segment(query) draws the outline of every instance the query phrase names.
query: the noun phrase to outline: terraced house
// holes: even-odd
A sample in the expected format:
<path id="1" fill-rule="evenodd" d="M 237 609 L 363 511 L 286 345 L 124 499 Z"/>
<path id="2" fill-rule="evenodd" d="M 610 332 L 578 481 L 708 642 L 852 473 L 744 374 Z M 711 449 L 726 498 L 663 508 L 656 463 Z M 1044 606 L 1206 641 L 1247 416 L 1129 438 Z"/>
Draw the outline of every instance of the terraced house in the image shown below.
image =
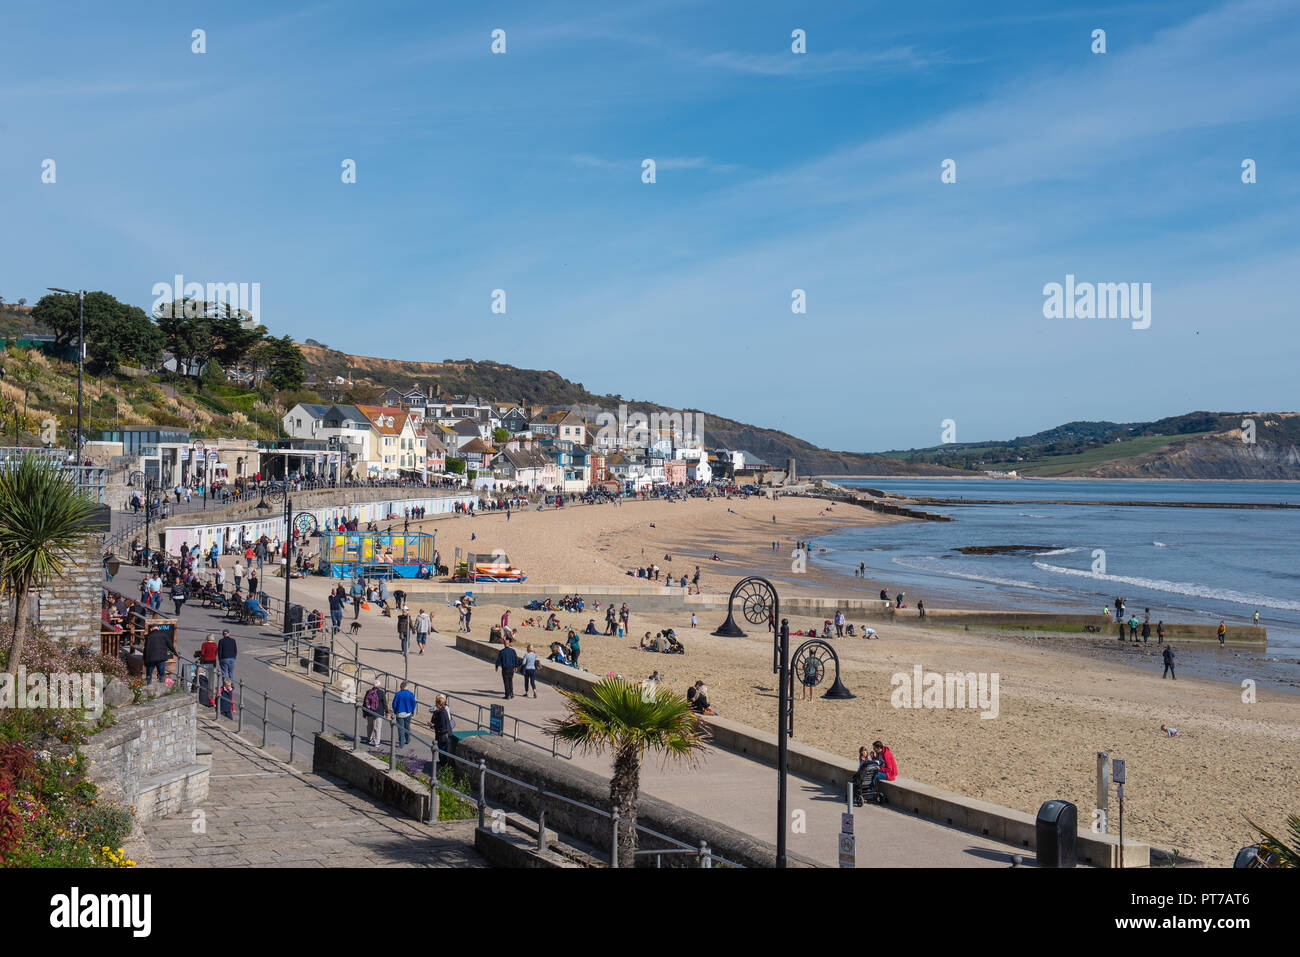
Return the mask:
<path id="1" fill-rule="evenodd" d="M 425 437 L 417 433 L 415 421 L 410 413 L 395 407 L 361 405 L 357 407 L 370 423 L 377 434 L 375 459 L 368 464 L 368 472 L 381 478 L 398 478 L 404 474 L 411 477 L 423 477 L 427 469 Z"/>

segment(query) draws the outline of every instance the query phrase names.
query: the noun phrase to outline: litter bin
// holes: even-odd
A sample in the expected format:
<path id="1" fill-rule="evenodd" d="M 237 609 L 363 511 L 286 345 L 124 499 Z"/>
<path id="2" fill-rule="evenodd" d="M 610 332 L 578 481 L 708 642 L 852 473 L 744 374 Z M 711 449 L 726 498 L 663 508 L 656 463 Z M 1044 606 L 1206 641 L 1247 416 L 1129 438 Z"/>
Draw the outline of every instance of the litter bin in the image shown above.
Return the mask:
<path id="1" fill-rule="evenodd" d="M 283 633 L 287 635 L 300 630 L 305 620 L 305 611 L 302 605 L 294 603 L 287 606 L 284 618 L 283 629 Z"/>
<path id="2" fill-rule="evenodd" d="M 328 676 L 330 673 L 330 649 L 328 645 L 317 645 L 313 647 L 313 660 L 314 664 L 313 669 L 315 673 Z"/>
<path id="3" fill-rule="evenodd" d="M 1046 868 L 1073 868 L 1078 864 L 1077 845 L 1077 807 L 1071 803 L 1059 800 L 1053 800 L 1044 803 L 1040 808 L 1036 821 L 1036 854 L 1039 865 Z"/>

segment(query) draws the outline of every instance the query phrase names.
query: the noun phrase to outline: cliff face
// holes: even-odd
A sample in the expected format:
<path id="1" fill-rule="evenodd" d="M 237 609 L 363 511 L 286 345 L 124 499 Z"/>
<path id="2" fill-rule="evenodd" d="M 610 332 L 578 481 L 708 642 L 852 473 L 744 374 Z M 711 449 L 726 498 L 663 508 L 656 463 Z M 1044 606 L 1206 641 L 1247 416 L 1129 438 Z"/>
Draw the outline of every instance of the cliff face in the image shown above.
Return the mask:
<path id="1" fill-rule="evenodd" d="M 1260 440 L 1253 444 L 1243 442 L 1239 431 L 1178 442 L 1156 452 L 1110 463 L 1079 473 L 1083 477 L 1110 478 L 1124 478 L 1300 480 L 1300 450 L 1296 445 Z"/>

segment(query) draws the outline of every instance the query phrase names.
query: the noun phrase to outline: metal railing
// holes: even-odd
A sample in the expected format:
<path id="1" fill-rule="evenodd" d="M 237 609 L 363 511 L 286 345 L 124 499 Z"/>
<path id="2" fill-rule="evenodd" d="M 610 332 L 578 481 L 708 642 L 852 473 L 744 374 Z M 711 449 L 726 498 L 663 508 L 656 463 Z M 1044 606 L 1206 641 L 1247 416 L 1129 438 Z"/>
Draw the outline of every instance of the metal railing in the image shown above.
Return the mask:
<path id="1" fill-rule="evenodd" d="M 339 687 L 340 680 L 353 682 L 355 695 L 363 695 L 366 688 L 378 683 L 388 695 L 394 693 L 404 681 L 416 694 L 418 708 L 423 692 L 427 694 L 426 702 L 444 695 L 450 709 L 453 704 L 474 710 L 473 717 L 463 711 L 452 710 L 453 717 L 473 724 L 476 731 L 490 728 L 490 707 L 451 692 L 447 692 L 360 661 L 358 643 L 331 627 L 317 631 L 308 625 L 293 630 L 284 636 L 281 644 L 282 665 L 286 670 L 296 665 L 302 666 L 307 674 L 322 675 L 325 686 Z M 502 736 L 544 751 L 553 757 L 572 758 L 574 747 L 569 743 L 568 754 L 558 748 L 555 738 L 541 725 L 513 715 L 506 715 L 503 720 L 510 723 L 509 732 L 503 724 Z M 533 730 L 539 738 L 549 739 L 549 746 L 519 735 L 521 727 Z M 316 648 L 325 649 L 324 640 L 329 641 L 327 661 L 323 663 L 316 657 Z M 352 640 L 351 654 L 339 654 L 338 647 Z M 337 663 L 341 659 L 354 670 L 348 672 Z"/>
<path id="2" fill-rule="evenodd" d="M 329 687 L 322 685 L 319 721 L 314 713 L 309 718 L 305 709 L 299 710 L 295 702 L 285 702 L 245 684 L 242 679 L 232 685 L 228 708 L 237 734 L 243 734 L 246 690 L 262 699 L 260 748 L 266 749 L 268 727 L 289 734 L 289 764 L 295 760 L 295 743 L 299 738 L 314 746 L 316 734 L 328 735 L 331 730 L 346 739 L 350 731 L 353 752 L 361 749 L 361 717 L 376 720 L 368 747 L 383 747 L 383 723 L 388 722 L 387 760 L 389 773 L 398 770 L 398 748 L 412 746 L 411 757 L 415 756 L 415 745 L 428 750 L 429 811 L 425 823 L 435 823 L 439 817 L 440 791 L 451 793 L 476 806 L 479 827 L 485 827 L 490 813 L 493 831 L 506 827 L 504 804 L 493 810 L 487 796 L 487 781 L 490 776 L 537 794 L 536 849 L 546 851 L 546 802 L 561 802 L 610 821 L 610 867 L 619 867 L 619 829 L 628 825 L 615 810 L 607 811 L 489 768 L 482 757 L 476 762 L 441 749 L 436 742 L 409 730 L 409 717 L 405 726 L 385 714 L 369 709 L 355 696 L 338 696 L 338 700 L 354 709 L 351 730 L 331 725 L 328 718 Z M 637 850 L 637 855 L 658 854 L 657 866 L 662 867 L 663 855 L 693 854 L 701 867 L 712 868 L 714 860 L 728 867 L 744 867 L 713 853 L 705 841 L 696 847 L 638 823 L 632 825 L 636 832 L 670 844 L 672 848 Z M 438 769 L 449 759 L 477 775 L 477 794 L 467 793 L 438 779 Z M 197 683 L 199 670 L 211 676 L 217 669 L 178 653 L 177 660 L 188 664 L 184 675 L 178 666 L 178 679 L 188 684 L 192 677 Z M 228 705 L 218 688 L 210 703 L 199 701 L 203 707 L 212 709 L 214 720 L 220 721 Z M 270 718 L 270 704 L 288 709 L 288 725 L 280 724 Z M 424 768 L 407 766 L 402 770 L 418 780 Z M 308 722 L 306 732 L 300 726 L 300 720 Z M 212 689 L 212 677 L 207 678 L 208 689 Z"/>

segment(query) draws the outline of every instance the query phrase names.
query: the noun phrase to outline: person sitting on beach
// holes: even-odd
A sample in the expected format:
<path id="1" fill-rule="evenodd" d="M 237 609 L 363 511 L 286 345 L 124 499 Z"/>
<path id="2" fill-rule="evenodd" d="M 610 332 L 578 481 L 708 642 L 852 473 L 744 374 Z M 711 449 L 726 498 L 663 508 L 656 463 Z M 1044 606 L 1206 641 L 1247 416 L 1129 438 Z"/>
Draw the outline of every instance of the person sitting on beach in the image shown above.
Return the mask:
<path id="1" fill-rule="evenodd" d="M 886 588 L 881 588 L 879 595 L 881 601 L 889 602 L 889 599 Z"/>
<path id="2" fill-rule="evenodd" d="M 545 630 L 557 630 L 561 627 L 557 616 L 553 611 L 547 620 L 545 627 Z"/>
<path id="3" fill-rule="evenodd" d="M 651 644 L 651 634 L 648 630 L 640 640 L 639 638 L 639 649 L 645 651 L 651 651 L 655 650 Z"/>
<path id="4" fill-rule="evenodd" d="M 598 635 L 599 633 L 595 624 L 594 619 L 590 619 L 584 631 L 584 634 L 591 635 Z"/>
<path id="5" fill-rule="evenodd" d="M 1161 731 L 1165 733 L 1169 737 L 1179 736 L 1179 731 L 1175 728 L 1169 727 L 1163 724 L 1161 726 Z"/>
<path id="6" fill-rule="evenodd" d="M 869 626 L 863 625 L 862 636 L 865 639 L 879 638 L 878 634 L 874 629 Z"/>
<path id="7" fill-rule="evenodd" d="M 860 807 L 864 804 L 864 792 L 874 789 L 874 782 L 883 765 L 871 749 L 862 745 L 859 749 L 859 766 L 853 777 L 853 787 L 854 805 Z"/>
<path id="8" fill-rule="evenodd" d="M 652 682 L 658 682 L 662 681 L 662 675 L 661 677 L 656 669 L 646 680 Z"/>
<path id="9" fill-rule="evenodd" d="M 697 713 L 704 715 L 717 715 L 716 711 L 711 706 L 707 693 L 707 687 L 702 681 L 700 681 L 692 702 L 693 710 Z"/>

